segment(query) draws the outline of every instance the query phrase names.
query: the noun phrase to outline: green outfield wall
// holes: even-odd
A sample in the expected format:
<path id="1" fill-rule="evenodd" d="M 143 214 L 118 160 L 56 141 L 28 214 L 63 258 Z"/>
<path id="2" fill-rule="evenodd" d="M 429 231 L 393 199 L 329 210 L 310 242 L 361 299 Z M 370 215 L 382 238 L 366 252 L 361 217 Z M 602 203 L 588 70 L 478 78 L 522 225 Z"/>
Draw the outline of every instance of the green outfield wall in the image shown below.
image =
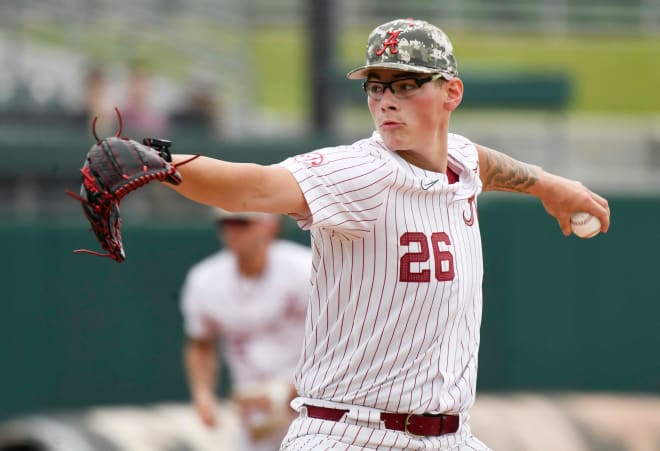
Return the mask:
<path id="1" fill-rule="evenodd" d="M 75 247 L 97 246 L 82 219 L 66 225 L 5 219 L 0 225 L 0 251 L 3 260 L 2 283 L 3 300 L 0 304 L 0 419 L 27 412 L 81 407 L 90 405 L 185 400 L 187 395 L 181 365 L 182 336 L 178 294 L 186 269 L 216 247 L 215 231 L 208 225 L 190 224 L 141 226 L 126 224 L 123 230 L 128 259 L 125 263 L 71 253 Z M 612 198 L 613 225 L 609 234 L 588 240 L 562 236 L 555 223 L 536 202 L 509 195 L 483 194 L 479 208 L 485 256 L 484 307 L 480 361 L 479 390 L 582 390 L 660 393 L 660 296 L 657 289 L 660 242 L 660 198 Z M 308 235 L 287 227 L 285 234 L 298 241 L 306 242 Z"/>

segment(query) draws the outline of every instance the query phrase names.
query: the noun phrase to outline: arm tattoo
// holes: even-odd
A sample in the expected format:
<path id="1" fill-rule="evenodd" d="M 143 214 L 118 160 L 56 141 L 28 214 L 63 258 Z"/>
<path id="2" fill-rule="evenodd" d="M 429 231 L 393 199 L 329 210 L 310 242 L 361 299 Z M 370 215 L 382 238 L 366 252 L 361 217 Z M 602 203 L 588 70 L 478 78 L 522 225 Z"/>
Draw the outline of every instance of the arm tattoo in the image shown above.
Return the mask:
<path id="1" fill-rule="evenodd" d="M 481 169 L 480 173 L 483 183 L 483 191 L 493 190 L 514 192 L 529 193 L 531 188 L 538 182 L 538 168 L 532 165 L 518 161 L 500 152 L 480 146 L 482 150 L 482 158 L 480 158 Z"/>

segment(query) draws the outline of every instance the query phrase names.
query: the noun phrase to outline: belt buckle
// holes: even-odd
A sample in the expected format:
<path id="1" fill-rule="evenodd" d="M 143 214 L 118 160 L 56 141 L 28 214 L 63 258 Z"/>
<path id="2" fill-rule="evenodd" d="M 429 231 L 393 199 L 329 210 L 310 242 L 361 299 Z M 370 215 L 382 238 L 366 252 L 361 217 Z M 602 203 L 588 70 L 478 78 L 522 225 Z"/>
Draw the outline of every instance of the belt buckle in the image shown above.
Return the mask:
<path id="1" fill-rule="evenodd" d="M 424 435 L 418 435 L 411 432 L 408 428 L 410 424 L 410 418 L 414 415 L 416 415 L 413 413 L 408 413 L 406 416 L 404 427 L 404 432 L 409 436 L 415 438 L 423 438 L 426 436 Z"/>

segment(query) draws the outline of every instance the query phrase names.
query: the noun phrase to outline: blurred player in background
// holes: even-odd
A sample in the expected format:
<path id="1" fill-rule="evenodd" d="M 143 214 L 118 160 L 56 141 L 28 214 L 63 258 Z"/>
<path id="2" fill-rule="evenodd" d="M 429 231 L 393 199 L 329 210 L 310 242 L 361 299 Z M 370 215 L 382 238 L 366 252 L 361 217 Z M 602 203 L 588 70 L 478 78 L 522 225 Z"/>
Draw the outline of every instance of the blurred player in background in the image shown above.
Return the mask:
<path id="1" fill-rule="evenodd" d="M 576 181 L 565 179 L 449 132 L 450 115 L 461 104 L 463 89 L 450 40 L 440 29 L 424 21 L 400 19 L 376 27 L 368 38 L 366 65 L 349 73 L 349 78 L 362 79 L 376 130 L 372 136 L 349 145 L 325 148 L 290 158 L 277 165 L 238 164 L 202 157 L 180 167 L 184 183 L 173 188 L 195 201 L 236 211 L 258 211 L 289 214 L 312 234 L 312 286 L 303 352 L 296 374 L 297 397 L 291 404 L 299 413 L 282 444 L 282 450 L 358 450 L 363 449 L 430 450 L 488 450 L 487 446 L 470 433 L 469 410 L 475 400 L 482 307 L 483 262 L 476 196 L 481 192 L 495 190 L 523 193 L 538 197 L 548 213 L 556 219 L 565 235 L 571 234 L 570 215 L 580 210 L 599 218 L 604 233 L 610 225 L 608 202 Z M 175 155 L 174 162 L 187 160 L 189 155 Z"/>
<path id="2" fill-rule="evenodd" d="M 193 402 L 202 421 L 209 426 L 216 425 L 216 385 L 219 362 L 216 343 L 220 343 L 231 375 L 232 394 L 243 428 L 240 439 L 243 450 L 277 450 L 295 413 L 288 405 L 296 391 L 293 385 L 295 367 L 299 358 L 304 334 L 304 322 L 309 293 L 311 253 L 309 248 L 289 241 L 276 239 L 281 221 L 277 215 L 258 213 L 232 213 L 216 209 L 220 237 L 226 248 L 215 253 L 193 266 L 187 275 L 182 291 L 181 305 L 188 339 L 185 350 L 185 366 Z"/>

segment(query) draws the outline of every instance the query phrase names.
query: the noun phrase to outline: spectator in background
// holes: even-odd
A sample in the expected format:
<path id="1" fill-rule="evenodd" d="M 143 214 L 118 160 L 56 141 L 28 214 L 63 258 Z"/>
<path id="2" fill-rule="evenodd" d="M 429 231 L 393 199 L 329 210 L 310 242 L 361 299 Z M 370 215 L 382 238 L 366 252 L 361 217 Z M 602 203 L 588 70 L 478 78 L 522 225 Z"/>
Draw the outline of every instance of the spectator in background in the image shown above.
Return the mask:
<path id="1" fill-rule="evenodd" d="M 89 67 L 85 76 L 83 97 L 83 111 L 80 117 L 81 126 L 89 127 L 95 117 L 97 118 L 96 129 L 99 136 L 106 136 L 113 133 L 116 126 L 115 122 L 116 118 L 113 111 L 114 106 L 110 100 L 108 79 L 102 67 L 97 65 L 93 65 Z"/>
<path id="2" fill-rule="evenodd" d="M 172 126 L 175 131 L 191 131 L 196 134 L 200 133 L 219 136 L 221 133 L 221 118 L 219 114 L 220 106 L 215 93 L 215 89 L 213 84 L 207 81 L 202 80 L 192 81 L 187 100 L 183 106 L 172 114 L 170 121 Z"/>
<path id="3" fill-rule="evenodd" d="M 151 93 L 152 74 L 147 65 L 139 61 L 135 61 L 129 64 L 126 85 L 126 96 L 124 105 L 120 108 L 124 121 L 124 135 L 138 137 L 160 137 L 165 136 L 168 132 L 168 125 L 167 116 L 152 106 L 150 97 Z"/>
<path id="4" fill-rule="evenodd" d="M 189 270 L 182 290 L 181 303 L 187 340 L 184 362 L 193 403 L 201 420 L 208 426 L 216 425 L 216 385 L 219 362 L 215 343 L 221 343 L 232 381 L 232 395 L 243 427 L 240 433 L 241 450 L 277 450 L 295 414 L 288 404 L 295 395 L 293 374 L 301 351 L 307 302 L 309 296 L 311 251 L 307 247 L 288 241 L 275 239 L 279 231 L 280 218 L 275 215 L 259 213 L 230 213 L 217 208 L 219 234 L 226 247 L 196 264 Z"/>

